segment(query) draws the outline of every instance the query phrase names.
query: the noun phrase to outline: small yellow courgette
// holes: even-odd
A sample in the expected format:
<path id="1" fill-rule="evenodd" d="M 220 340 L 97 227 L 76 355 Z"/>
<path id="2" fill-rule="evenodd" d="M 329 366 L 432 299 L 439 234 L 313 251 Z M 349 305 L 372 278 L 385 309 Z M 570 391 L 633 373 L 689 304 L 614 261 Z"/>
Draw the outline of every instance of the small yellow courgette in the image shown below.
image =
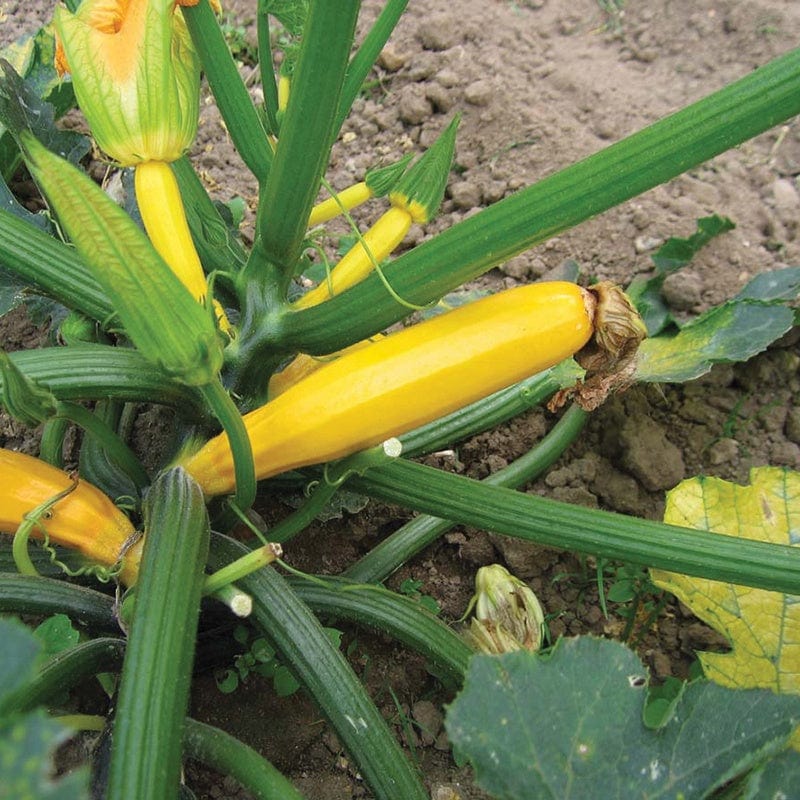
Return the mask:
<path id="1" fill-rule="evenodd" d="M 342 190 L 314 206 L 309 217 L 308 226 L 310 228 L 328 221 L 342 213 L 342 209 L 349 211 L 373 197 L 373 193 L 365 181 L 361 181 Z"/>
<path id="2" fill-rule="evenodd" d="M 13 534 L 33 511 L 66 490 L 70 490 L 40 517 L 32 532 L 33 537 L 42 538 L 42 527 L 46 531 L 51 543 L 78 550 L 92 563 L 112 567 L 124 556 L 120 580 L 128 586 L 135 582 L 141 555 L 141 540 L 130 546 L 135 530 L 127 516 L 100 490 L 83 480 L 74 480 L 70 475 L 34 457 L 0 448 L 0 532 Z"/>
<path id="3" fill-rule="evenodd" d="M 136 165 L 134 173 L 134 183 L 137 202 L 145 229 L 153 246 L 195 298 L 202 304 L 208 292 L 207 280 L 192 239 L 176 177 L 170 165 L 162 161 L 146 161 Z M 221 330 L 230 332 L 230 325 L 220 304 L 214 300 L 215 315 Z"/>
<path id="4" fill-rule="evenodd" d="M 519 287 L 492 295 L 393 334 L 324 365 L 243 419 L 253 446 L 257 479 L 262 479 L 296 468 L 346 456 L 418 427 L 551 366 L 574 354 L 588 342 L 593 332 L 594 296 L 572 283 L 552 282 Z M 233 461 L 227 438 L 223 433 L 180 462 L 209 496 L 230 493 L 234 487 Z"/>
<path id="5" fill-rule="evenodd" d="M 413 219 L 410 213 L 402 207 L 393 205 L 363 234 L 362 241 L 357 242 L 332 269 L 329 278 L 301 296 L 292 306 L 297 309 L 308 308 L 319 304 L 344 291 L 362 280 L 370 274 L 376 263 L 380 264 L 403 240 L 411 227 Z"/>

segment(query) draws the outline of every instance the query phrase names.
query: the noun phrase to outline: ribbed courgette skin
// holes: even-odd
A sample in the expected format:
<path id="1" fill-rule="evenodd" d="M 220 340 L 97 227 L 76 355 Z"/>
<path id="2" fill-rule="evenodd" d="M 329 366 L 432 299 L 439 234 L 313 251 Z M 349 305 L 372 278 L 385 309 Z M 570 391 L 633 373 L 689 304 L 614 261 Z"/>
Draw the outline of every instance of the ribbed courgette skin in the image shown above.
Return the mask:
<path id="1" fill-rule="evenodd" d="M 593 297 L 576 285 L 564 282 L 549 282 L 520 287 L 492 295 L 386 337 L 365 348 L 352 352 L 326 364 L 273 400 L 246 415 L 245 422 L 252 443 L 257 477 L 263 479 L 291 469 L 335 459 L 368 448 L 440 417 L 559 362 L 583 348 L 593 333 Z M 180 462 L 210 496 L 232 492 L 234 485 L 233 463 L 226 436 L 220 435 Z"/>
<path id="2" fill-rule="evenodd" d="M 63 492 L 70 490 L 40 516 L 32 531 L 33 537 L 42 538 L 44 528 L 52 544 L 58 544 L 80 551 L 90 562 L 112 567 L 124 552 L 125 557 L 120 579 L 125 583 L 134 583 L 141 550 L 138 543 L 127 549 L 135 530 L 129 519 L 105 494 L 88 482 L 77 479 L 39 459 L 7 449 L 0 450 L 0 532 L 13 534 L 33 511 Z"/>
<path id="3" fill-rule="evenodd" d="M 202 492 L 195 482 L 179 467 L 161 474 L 152 485 L 145 499 L 145 542 L 139 579 L 136 588 L 136 602 L 127 646 L 114 722 L 107 800 L 170 800 L 177 797 L 180 777 L 182 732 L 188 704 L 204 569 L 208 553 L 210 529 Z"/>

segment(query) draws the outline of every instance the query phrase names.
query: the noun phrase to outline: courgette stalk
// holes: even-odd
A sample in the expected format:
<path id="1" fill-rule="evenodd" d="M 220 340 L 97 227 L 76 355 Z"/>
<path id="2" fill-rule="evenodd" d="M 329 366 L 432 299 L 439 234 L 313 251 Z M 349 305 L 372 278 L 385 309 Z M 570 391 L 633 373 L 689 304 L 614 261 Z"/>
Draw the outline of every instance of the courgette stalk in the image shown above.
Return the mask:
<path id="1" fill-rule="evenodd" d="M 177 798 L 181 761 L 181 736 L 188 703 L 201 594 L 210 533 L 208 518 L 202 493 L 194 481 L 181 469 L 171 469 L 157 478 L 147 496 L 144 509 L 146 534 L 140 577 L 136 592 L 136 604 L 122 674 L 114 724 L 107 800 L 129 800 L 133 798 Z"/>
<path id="2" fill-rule="evenodd" d="M 360 772 L 378 800 L 427 800 L 429 795 L 388 729 L 385 721 L 340 651 L 334 646 L 309 608 L 298 598 L 285 580 L 270 566 L 242 579 L 240 586 L 253 597 L 254 606 L 252 618 L 268 640 L 292 666 L 292 670 L 330 721 L 337 735 L 356 763 Z M 240 543 L 216 534 L 212 539 L 209 562 L 213 568 L 220 568 L 248 551 Z"/>
<path id="3" fill-rule="evenodd" d="M 293 469 L 342 457 L 407 432 L 559 362 L 583 347 L 593 333 L 593 297 L 572 283 L 556 282 L 529 285 L 499 293 L 405 329 L 322 367 L 278 397 L 243 417 L 253 448 L 257 478 L 262 479 Z M 227 438 L 223 435 L 212 439 L 195 454 L 182 458 L 180 462 L 210 496 L 231 492 L 234 484 L 233 463 Z"/>
<path id="4" fill-rule="evenodd" d="M 375 585 L 354 583 L 346 579 L 328 576 L 312 580 L 290 577 L 288 581 L 299 598 L 321 616 L 348 621 L 389 635 L 420 653 L 433 664 L 438 671 L 460 684 L 466 675 L 467 663 L 473 652 L 455 632 L 414 600 Z"/>
<path id="5" fill-rule="evenodd" d="M 352 488 L 369 496 L 465 524 L 543 545 L 711 579 L 793 594 L 800 594 L 800 554 L 793 546 L 741 539 L 573 505 L 480 482 L 402 459 L 350 479 Z"/>
<path id="6" fill-rule="evenodd" d="M 118 631 L 119 627 L 114 614 L 114 601 L 112 597 L 87 587 L 75 585 L 48 577 L 20 575 L 16 573 L 0 573 L 0 612 L 35 614 L 47 616 L 61 612 L 84 627 L 95 630 L 110 631 Z"/>
<path id="7" fill-rule="evenodd" d="M 418 514 L 374 547 L 364 556 L 345 570 L 343 576 L 357 583 L 369 583 L 383 581 L 418 553 L 448 532 L 457 524 L 449 520 L 426 514 Z M 534 479 L 552 465 L 581 432 L 588 418 L 588 414 L 576 405 L 572 405 L 547 435 L 529 451 L 506 467 L 493 473 L 483 480 L 483 484 L 507 487 L 515 489 Z"/>
<path id="8" fill-rule="evenodd" d="M 125 639 L 110 637 L 100 637 L 79 644 L 55 655 L 42 667 L 33 680 L 27 682 L 15 691 L 5 695 L 0 703 L 0 716 L 13 712 L 23 712 L 47 703 L 64 692 L 97 674 L 118 669 L 125 651 Z"/>
<path id="9" fill-rule="evenodd" d="M 188 718 L 185 723 L 183 739 L 184 755 L 200 762 L 220 773 L 234 778 L 259 800 L 303 800 L 303 795 L 272 764 L 240 740 L 215 727 Z"/>

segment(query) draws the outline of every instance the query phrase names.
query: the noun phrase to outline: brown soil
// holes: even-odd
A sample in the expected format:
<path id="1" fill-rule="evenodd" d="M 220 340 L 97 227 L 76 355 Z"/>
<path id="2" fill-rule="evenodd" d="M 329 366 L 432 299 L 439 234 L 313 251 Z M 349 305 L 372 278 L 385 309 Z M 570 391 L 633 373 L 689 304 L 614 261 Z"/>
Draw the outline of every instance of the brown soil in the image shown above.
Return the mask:
<path id="1" fill-rule="evenodd" d="M 614 2 L 545 0 L 412 2 L 334 150 L 328 179 L 339 189 L 361 178 L 368 167 L 426 147 L 456 111 L 462 112 L 456 160 L 442 214 L 429 226 L 413 229 L 404 246 L 411 246 L 468 215 L 699 98 L 795 46 L 800 34 L 800 4 L 789 0 L 656 0 L 628 3 L 621 12 L 605 12 Z M 800 468 L 800 346 L 796 332 L 747 364 L 719 367 L 691 385 L 634 388 L 594 413 L 583 436 L 548 474 L 526 490 L 570 502 L 653 518 L 663 512 L 664 493 L 682 479 L 702 472 L 745 483 L 750 467 L 767 464 Z M 730 217 L 738 227 L 705 248 L 693 263 L 665 286 L 666 297 L 676 314 L 694 314 L 735 294 L 753 274 L 800 263 L 800 127 L 796 120 L 501 265 L 477 283 L 498 287 L 557 273 L 568 259 L 576 261 L 584 276 L 624 283 L 651 269 L 650 255 L 666 237 L 691 235 L 697 218 L 715 212 Z M 478 566 L 500 560 L 535 589 L 550 617 L 550 635 L 621 635 L 625 610 L 611 605 L 606 618 L 597 599 L 596 563 L 475 530 L 456 529 L 390 579 L 393 588 L 411 576 L 440 603 L 444 619 L 455 620 L 464 612 Z M 298 696 L 276 699 L 268 682 L 252 678 L 233 695 L 220 696 L 210 675 L 198 679 L 192 713 L 234 733 L 269 756 L 310 800 L 335 800 L 371 796 L 310 703 Z M 385 639 L 360 631 L 345 633 L 355 666 L 421 767 L 434 798 L 481 798 L 467 771 L 455 768 L 440 735 L 440 709 L 450 698 L 418 661 Z M 404 511 L 375 504 L 361 512 L 315 525 L 288 548 L 287 559 L 299 569 L 336 574 L 410 516 Z M 448 469 L 481 478 L 523 453 L 545 434 L 556 418 L 538 409 L 428 461 Z M 669 604 L 649 631 L 634 629 L 638 650 L 657 678 L 686 675 L 696 649 L 723 646 L 719 638 L 676 603 Z M 257 188 L 231 147 L 214 105 L 204 104 L 195 161 L 218 199 L 242 196 L 254 209 Z M 46 21 L 51 4 L 5 2 L 4 42 Z M 243 797 L 232 784 L 191 765 L 186 774 L 199 798 Z M 225 9 L 252 44 L 254 1 L 232 0 Z M 26 346 L 31 336 L 24 316 L 16 314 L 2 326 L 3 343 L 10 347 Z M 17 424 L 3 419 L 0 433 L 8 446 L 36 447 Z M 285 505 L 265 500 L 261 511 L 269 520 L 285 513 Z M 381 3 L 365 1 L 362 28 L 377 15 Z M 424 726 L 433 727 L 434 736 L 417 735 Z"/>

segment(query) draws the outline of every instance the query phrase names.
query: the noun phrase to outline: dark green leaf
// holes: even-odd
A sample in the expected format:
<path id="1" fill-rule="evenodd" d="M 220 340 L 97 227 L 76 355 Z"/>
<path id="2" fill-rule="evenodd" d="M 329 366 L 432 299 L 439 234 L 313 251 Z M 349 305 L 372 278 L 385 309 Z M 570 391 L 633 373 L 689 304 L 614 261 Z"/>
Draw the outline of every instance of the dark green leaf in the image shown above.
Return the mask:
<path id="1" fill-rule="evenodd" d="M 54 116 L 58 117 L 75 104 L 71 81 L 60 79 L 54 67 L 55 44 L 50 25 L 3 48 L 0 54 L 11 63 L 17 73 L 23 77 L 32 94 L 52 105 L 54 109 Z M 0 122 L 0 174 L 9 179 L 21 161 L 18 148 L 10 132 L 6 131 L 4 125 Z"/>
<path id="2" fill-rule="evenodd" d="M 56 110 L 52 104 L 43 101 L 29 85 L 17 73 L 7 60 L 0 58 L 0 126 L 4 126 L 15 137 L 25 130 L 29 131 L 50 150 L 58 154 L 75 164 L 89 152 L 90 143 L 88 138 L 73 131 L 64 131 L 55 127 Z"/>
<path id="3" fill-rule="evenodd" d="M 56 782 L 50 776 L 52 772 L 52 752 L 70 736 L 68 729 L 51 719 L 41 709 L 25 715 L 15 715 L 0 722 L 0 763 L 2 767 L 2 785 L 0 789 L 0 798 L 34 798 L 38 800 L 83 800 L 88 797 L 88 771 L 85 767 L 74 770 Z"/>
<path id="4" fill-rule="evenodd" d="M 717 235 L 734 229 L 735 225 L 730 219 L 716 215 L 697 219 L 697 231 L 687 238 L 670 237 L 652 257 L 657 274 L 669 274 L 687 265 L 701 248 Z"/>
<path id="5" fill-rule="evenodd" d="M 791 267 L 762 273 L 753 278 L 736 296 L 736 300 L 752 300 L 767 301 L 784 300 L 791 301 L 796 299 L 800 293 L 800 267 Z"/>
<path id="6" fill-rule="evenodd" d="M 262 0 L 260 11 L 268 13 L 275 17 L 287 30 L 291 36 L 301 36 L 308 11 L 308 0 Z"/>
<path id="7" fill-rule="evenodd" d="M 11 694 L 33 677 L 36 659 L 41 651 L 42 646 L 24 625 L 16 620 L 6 619 L 0 619 L 0 640 L 4 643 L 0 653 L 0 700 Z"/>
<path id="8" fill-rule="evenodd" d="M 638 657 L 623 645 L 607 640 L 584 637 L 560 641 L 548 658 L 521 651 L 498 657 L 478 655 L 472 659 L 464 689 L 448 710 L 446 728 L 456 752 L 472 761 L 479 784 L 499 800 L 593 798 L 699 798 L 782 750 L 800 717 L 800 697 L 776 695 L 768 690 L 733 691 L 709 682 L 689 685 L 670 719 L 660 731 L 647 730 L 642 720 L 648 673 Z"/>
<path id="9" fill-rule="evenodd" d="M 717 235 L 732 230 L 735 226 L 729 219 L 715 215 L 698 219 L 696 232 L 687 238 L 670 237 L 652 257 L 655 267 L 655 275 L 650 278 L 635 279 L 626 290 L 636 306 L 644 321 L 650 336 L 654 336 L 674 321 L 661 295 L 661 288 L 667 276 L 689 264 L 698 251 Z"/>
<path id="10" fill-rule="evenodd" d="M 743 796 L 744 800 L 758 800 L 762 798 L 787 798 L 800 797 L 800 753 L 794 750 L 787 750 L 766 763 L 763 767 L 754 771 L 747 782 Z"/>
<path id="11" fill-rule="evenodd" d="M 88 772 L 84 769 L 76 770 L 57 782 L 52 779 L 52 752 L 69 737 L 69 730 L 50 718 L 41 709 L 30 713 L 5 716 L 0 719 L 0 798 L 35 798 L 39 800 L 85 800 L 88 796 Z M 41 644 L 29 630 L 15 619 L 0 619 L 0 640 L 4 644 L 0 650 L 0 698 L 8 696 L 33 678 L 35 660 L 41 651 Z"/>
<path id="12" fill-rule="evenodd" d="M 0 177 L 0 207 L 14 214 L 24 220 L 50 233 L 53 227 L 51 222 L 48 217 L 43 214 L 36 214 L 32 213 L 19 203 L 11 192 L 1 174 Z M 0 165 L 3 164 L 2 155 L 0 152 Z"/>

